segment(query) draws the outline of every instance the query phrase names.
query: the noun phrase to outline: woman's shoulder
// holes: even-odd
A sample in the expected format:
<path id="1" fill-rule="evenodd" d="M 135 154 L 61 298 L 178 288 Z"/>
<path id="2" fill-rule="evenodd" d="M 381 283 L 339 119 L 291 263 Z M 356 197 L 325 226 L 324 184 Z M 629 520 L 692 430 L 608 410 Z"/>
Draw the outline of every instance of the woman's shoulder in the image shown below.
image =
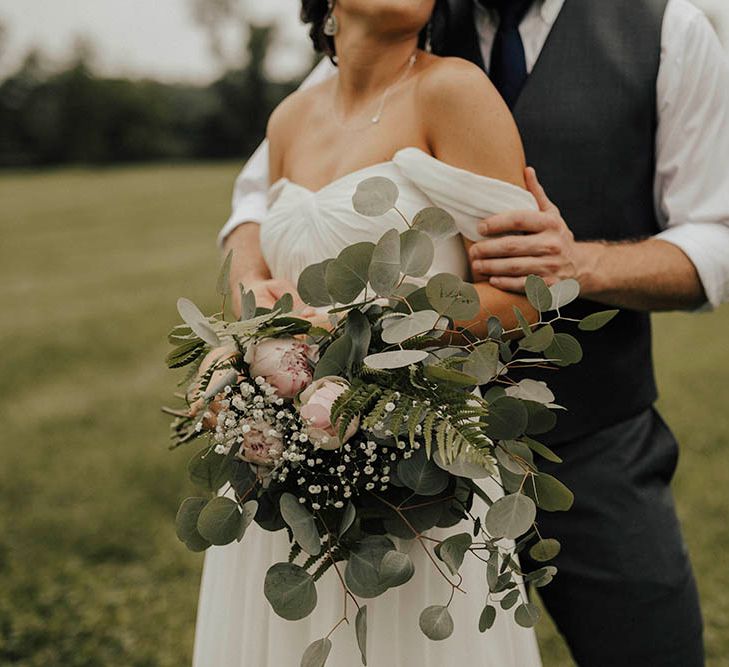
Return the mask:
<path id="1" fill-rule="evenodd" d="M 301 127 L 301 123 L 317 109 L 316 101 L 322 98 L 331 85 L 331 80 L 326 80 L 319 83 L 294 91 L 282 100 L 269 117 L 267 135 L 269 139 L 285 138 L 294 130 Z"/>
<path id="2" fill-rule="evenodd" d="M 503 105 L 503 101 L 486 74 L 476 65 L 464 59 L 456 57 L 433 57 L 421 71 L 419 86 L 419 93 L 429 101 L 434 102 L 444 101 L 461 102 L 471 100 L 477 100 L 481 104 L 486 101 L 496 105 Z"/>

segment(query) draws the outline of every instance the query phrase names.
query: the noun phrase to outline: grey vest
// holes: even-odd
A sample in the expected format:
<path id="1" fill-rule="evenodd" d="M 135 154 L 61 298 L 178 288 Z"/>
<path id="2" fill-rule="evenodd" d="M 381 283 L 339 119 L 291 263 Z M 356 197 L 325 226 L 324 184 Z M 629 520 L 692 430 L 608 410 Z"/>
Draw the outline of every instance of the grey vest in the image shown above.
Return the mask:
<path id="1" fill-rule="evenodd" d="M 524 142 L 528 163 L 535 167 L 545 190 L 557 204 L 577 239 L 618 241 L 648 237 L 658 230 L 653 198 L 656 118 L 656 82 L 660 59 L 662 23 L 667 0 L 567 0 L 513 111 Z M 555 392 L 558 402 L 569 410 L 544 440 L 556 444 L 583 436 L 639 413 L 655 401 L 657 394 L 653 371 L 650 315 L 625 310 L 600 332 L 577 334 L 584 347 L 584 361 L 573 367 L 539 374 Z M 472 20 L 460 19 L 460 25 L 450 25 L 451 52 L 483 65 Z M 581 317 L 607 307 L 582 299 L 563 313 L 571 317 Z"/>

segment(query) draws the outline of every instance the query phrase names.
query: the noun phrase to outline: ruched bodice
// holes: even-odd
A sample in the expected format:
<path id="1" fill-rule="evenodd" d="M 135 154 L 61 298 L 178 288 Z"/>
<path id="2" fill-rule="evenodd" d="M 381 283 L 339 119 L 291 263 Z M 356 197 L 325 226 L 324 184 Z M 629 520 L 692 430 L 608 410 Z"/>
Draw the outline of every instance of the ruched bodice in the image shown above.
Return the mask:
<path id="1" fill-rule="evenodd" d="M 346 175 L 316 191 L 282 178 L 269 191 L 269 213 L 261 229 L 261 248 L 273 276 L 296 282 L 301 271 L 309 265 L 337 255 L 345 246 L 362 241 L 375 241 L 390 228 L 406 229 L 405 223 L 395 210 L 376 218 L 364 217 L 353 210 L 352 197 L 358 184 L 370 176 L 384 176 L 396 183 L 400 191 L 398 207 L 410 220 L 423 208 L 435 205 L 443 208 L 453 215 L 460 233 L 471 241 L 478 238 L 477 225 L 480 220 L 490 215 L 512 209 L 537 209 L 537 204 L 530 193 L 512 184 L 478 175 L 446 164 L 416 148 L 407 148 L 397 152 L 391 161 L 369 166 Z M 462 241 L 458 236 L 438 243 L 431 273 L 450 272 L 466 278 L 468 274 L 468 264 Z"/>

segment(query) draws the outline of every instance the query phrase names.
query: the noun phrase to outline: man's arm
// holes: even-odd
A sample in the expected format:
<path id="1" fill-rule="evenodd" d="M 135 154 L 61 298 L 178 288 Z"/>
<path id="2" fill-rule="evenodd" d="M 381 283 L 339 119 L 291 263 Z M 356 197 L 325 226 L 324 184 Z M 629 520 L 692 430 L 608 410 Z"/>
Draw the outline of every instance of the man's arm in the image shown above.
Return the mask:
<path id="1" fill-rule="evenodd" d="M 729 172 L 725 163 L 729 148 L 729 63 L 706 17 L 683 0 L 669 4 L 664 30 L 666 37 L 658 85 L 659 115 L 656 186 L 665 230 L 651 239 L 620 243 L 576 243 L 565 221 L 547 197 L 532 171 L 527 174 L 528 187 L 540 202 L 540 213 L 511 213 L 492 217 L 483 223 L 481 232 L 492 237 L 476 244 L 471 252 L 474 271 L 491 276 L 492 285 L 523 292 L 525 276 L 533 272 L 551 282 L 571 276 L 581 281 L 584 296 L 614 306 L 642 310 L 694 309 L 708 303 L 715 306 L 729 299 Z"/>

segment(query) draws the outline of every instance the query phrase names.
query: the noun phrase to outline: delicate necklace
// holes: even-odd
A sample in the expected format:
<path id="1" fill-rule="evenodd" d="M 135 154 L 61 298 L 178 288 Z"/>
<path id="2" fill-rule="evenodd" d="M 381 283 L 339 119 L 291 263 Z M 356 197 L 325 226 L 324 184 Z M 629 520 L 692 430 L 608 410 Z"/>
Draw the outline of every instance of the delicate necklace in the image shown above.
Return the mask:
<path id="1" fill-rule="evenodd" d="M 379 124 L 386 104 L 390 94 L 396 87 L 406 79 L 417 61 L 418 56 L 417 49 L 410 57 L 401 75 L 391 84 L 384 91 L 376 112 L 371 118 L 369 123 L 365 126 L 357 128 L 350 128 L 360 130 Z M 346 127 L 346 122 L 337 114 L 335 106 L 334 111 L 334 115 L 336 119 L 341 126 Z"/>

